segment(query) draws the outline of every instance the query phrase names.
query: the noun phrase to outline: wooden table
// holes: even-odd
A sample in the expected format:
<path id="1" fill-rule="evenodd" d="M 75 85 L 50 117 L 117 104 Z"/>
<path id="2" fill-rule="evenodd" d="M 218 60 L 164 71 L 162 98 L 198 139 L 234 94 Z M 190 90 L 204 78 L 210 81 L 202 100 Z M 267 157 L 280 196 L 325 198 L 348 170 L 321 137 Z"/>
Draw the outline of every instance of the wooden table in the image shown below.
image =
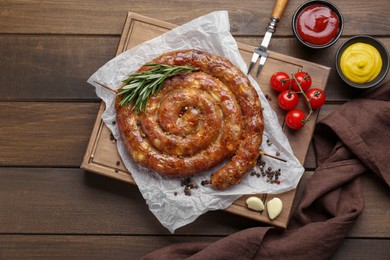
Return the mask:
<path id="1" fill-rule="evenodd" d="M 197 17 L 215 10 L 228 10 L 233 34 L 237 41 L 251 45 L 258 45 L 264 33 L 274 2 L 270 1 L 235 1 L 231 0 L 201 1 L 114 1 L 81 0 L 77 1 L 0 1 L 0 259 L 27 258 L 81 257 L 86 258 L 119 258 L 134 259 L 163 246 L 177 242 L 192 241 L 214 241 L 243 229 L 261 225 L 257 222 L 222 211 L 206 213 L 193 223 L 180 229 L 172 236 L 149 211 L 137 187 L 85 171 L 79 168 L 89 140 L 100 102 L 93 89 L 86 81 L 90 75 L 115 55 L 123 24 L 128 11 L 180 25 Z M 327 66 L 332 68 L 326 92 L 328 99 L 327 103 L 321 110 L 319 119 L 323 118 L 345 102 L 362 94 L 342 84 L 334 69 L 334 55 L 341 42 L 352 35 L 367 34 L 378 37 L 390 51 L 390 4 L 388 0 L 375 0 L 371 2 L 363 0 L 339 0 L 336 4 L 344 15 L 345 24 L 343 36 L 333 47 L 320 51 L 311 51 L 299 44 L 292 34 L 290 23 L 294 10 L 304 1 L 290 0 L 270 46 L 270 50 Z M 363 176 L 363 184 L 365 203 L 365 210 L 333 258 L 338 259 L 384 259 L 389 257 L 390 239 L 390 203 L 389 190 L 373 176 Z M 305 163 L 306 171 L 298 189 L 300 194 L 316 167 L 314 153 L 311 147 Z"/>

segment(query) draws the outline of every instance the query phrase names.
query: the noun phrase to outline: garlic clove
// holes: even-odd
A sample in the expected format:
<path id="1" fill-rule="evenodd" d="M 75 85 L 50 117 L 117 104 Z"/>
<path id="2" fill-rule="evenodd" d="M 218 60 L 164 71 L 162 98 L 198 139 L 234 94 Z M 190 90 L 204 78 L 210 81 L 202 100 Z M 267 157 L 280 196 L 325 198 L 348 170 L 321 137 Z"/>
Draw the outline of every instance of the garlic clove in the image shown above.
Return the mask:
<path id="1" fill-rule="evenodd" d="M 264 205 L 261 199 L 257 197 L 254 196 L 250 196 L 246 201 L 247 207 L 253 210 L 258 211 L 263 211 L 264 209 Z"/>
<path id="2" fill-rule="evenodd" d="M 282 202 L 279 198 L 276 197 L 267 202 L 267 209 L 269 217 L 272 220 L 276 218 L 280 215 L 281 212 L 283 207 L 283 203 Z"/>

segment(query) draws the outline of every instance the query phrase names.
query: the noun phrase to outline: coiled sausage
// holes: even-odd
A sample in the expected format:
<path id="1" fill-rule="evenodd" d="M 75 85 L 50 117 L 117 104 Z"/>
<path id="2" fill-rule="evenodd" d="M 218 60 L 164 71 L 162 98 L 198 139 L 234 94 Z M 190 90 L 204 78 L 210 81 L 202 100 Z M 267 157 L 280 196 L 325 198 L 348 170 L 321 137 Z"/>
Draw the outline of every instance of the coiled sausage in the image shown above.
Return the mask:
<path id="1" fill-rule="evenodd" d="M 145 112 L 137 113 L 132 110 L 132 106 L 119 106 L 120 96 L 116 100 L 117 123 L 126 148 L 133 160 L 163 175 L 175 177 L 191 176 L 220 164 L 226 159 L 232 159 L 211 175 L 211 184 L 217 189 L 222 190 L 240 182 L 244 175 L 255 165 L 259 152 L 259 148 L 262 141 L 263 119 L 261 105 L 256 91 L 245 74 L 225 58 L 198 50 L 180 50 L 165 53 L 150 62 L 171 65 L 188 65 L 198 68 L 198 71 L 177 75 L 167 79 L 159 93 L 149 97 Z M 148 66 L 142 66 L 139 71 L 148 70 Z"/>

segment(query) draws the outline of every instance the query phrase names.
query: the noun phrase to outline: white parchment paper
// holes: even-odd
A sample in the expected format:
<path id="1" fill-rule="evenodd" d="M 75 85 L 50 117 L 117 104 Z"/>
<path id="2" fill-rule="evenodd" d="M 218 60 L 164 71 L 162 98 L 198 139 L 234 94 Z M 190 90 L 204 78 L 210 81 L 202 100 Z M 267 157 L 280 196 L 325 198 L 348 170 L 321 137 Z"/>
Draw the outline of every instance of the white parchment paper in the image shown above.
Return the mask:
<path id="1" fill-rule="evenodd" d="M 199 189 L 192 189 L 192 196 L 185 196 L 184 189 L 180 184 L 180 180 L 163 177 L 141 166 L 133 161 L 127 153 L 121 140 L 119 131 L 116 124 L 111 123 L 116 120 L 116 114 L 114 106 L 115 94 L 99 86 L 94 80 L 113 88 L 120 86 L 122 80 L 146 63 L 164 52 L 181 49 L 200 49 L 227 58 L 243 71 L 247 72 L 247 67 L 238 50 L 237 44 L 230 32 L 230 25 L 227 11 L 217 11 L 198 18 L 174 29 L 152 40 L 146 42 L 119 55 L 108 62 L 89 78 L 88 82 L 96 88 L 96 93 L 106 104 L 106 109 L 101 117 L 118 141 L 117 144 L 120 156 L 135 180 L 149 208 L 162 224 L 172 233 L 178 228 L 192 222 L 206 211 L 223 209 L 229 206 L 239 197 L 246 194 L 269 193 L 281 193 L 292 189 L 296 187 L 303 173 L 304 169 L 294 155 L 288 141 L 279 124 L 275 113 L 271 108 L 256 81 L 250 77 L 252 83 L 255 87 L 261 99 L 265 121 L 265 127 L 261 149 L 265 152 L 274 155 L 280 151 L 280 157 L 286 159 L 287 163 L 263 156 L 267 166 L 276 169 L 281 168 L 280 185 L 267 183 L 266 178 L 247 175 L 240 184 L 225 191 L 218 191 L 209 186 L 200 185 L 201 181 L 209 178 L 214 169 L 192 177 L 192 182 L 198 184 Z M 271 140 L 272 145 L 268 145 L 266 140 Z"/>

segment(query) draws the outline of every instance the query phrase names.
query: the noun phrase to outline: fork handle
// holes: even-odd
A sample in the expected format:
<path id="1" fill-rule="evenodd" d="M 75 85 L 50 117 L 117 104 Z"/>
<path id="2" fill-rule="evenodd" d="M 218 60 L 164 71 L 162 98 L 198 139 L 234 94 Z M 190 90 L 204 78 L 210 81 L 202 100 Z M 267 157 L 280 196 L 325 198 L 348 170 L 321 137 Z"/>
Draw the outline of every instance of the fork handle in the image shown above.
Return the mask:
<path id="1" fill-rule="evenodd" d="M 276 0 L 274 8 L 272 15 L 272 17 L 276 18 L 276 19 L 280 20 L 281 17 L 283 13 L 288 2 L 288 0 Z"/>

